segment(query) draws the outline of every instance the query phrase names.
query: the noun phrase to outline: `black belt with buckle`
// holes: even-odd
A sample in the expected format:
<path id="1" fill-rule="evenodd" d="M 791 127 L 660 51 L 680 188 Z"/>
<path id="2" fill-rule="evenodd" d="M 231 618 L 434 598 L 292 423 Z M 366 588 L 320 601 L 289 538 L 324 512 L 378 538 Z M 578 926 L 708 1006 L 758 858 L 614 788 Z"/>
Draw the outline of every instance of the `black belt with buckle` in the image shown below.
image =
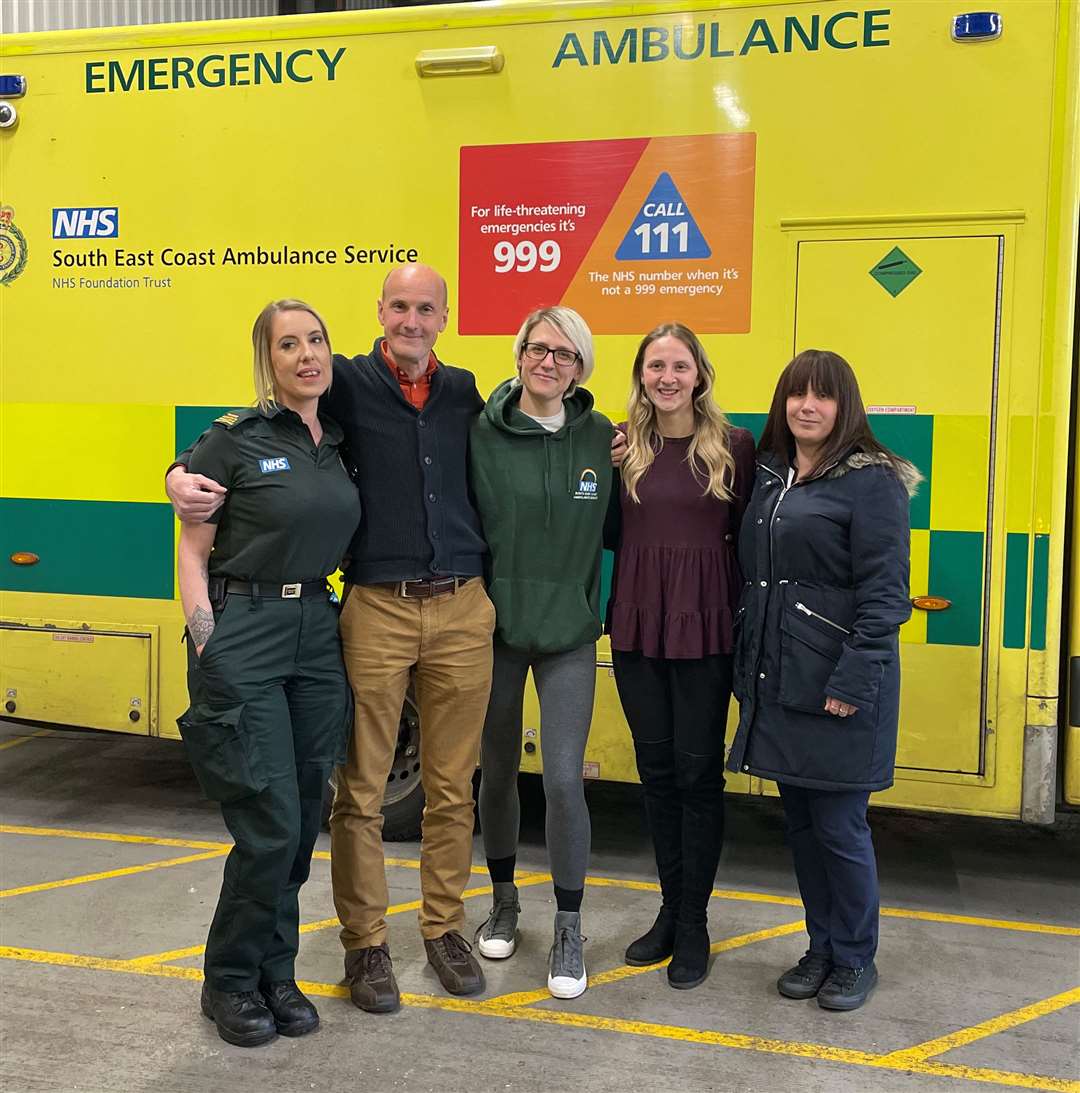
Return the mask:
<path id="1" fill-rule="evenodd" d="M 392 586 L 401 598 L 430 598 L 449 593 L 454 593 L 458 587 L 462 586 L 471 578 L 457 577 L 444 577 L 440 578 L 405 580 L 398 582 Z"/>
<path id="2" fill-rule="evenodd" d="M 208 592 L 211 602 L 222 601 L 226 595 L 236 594 L 262 599 L 297 599 L 326 594 L 328 587 L 326 579 L 283 584 L 258 581 L 252 582 L 222 578 L 210 578 L 208 582 Z"/>

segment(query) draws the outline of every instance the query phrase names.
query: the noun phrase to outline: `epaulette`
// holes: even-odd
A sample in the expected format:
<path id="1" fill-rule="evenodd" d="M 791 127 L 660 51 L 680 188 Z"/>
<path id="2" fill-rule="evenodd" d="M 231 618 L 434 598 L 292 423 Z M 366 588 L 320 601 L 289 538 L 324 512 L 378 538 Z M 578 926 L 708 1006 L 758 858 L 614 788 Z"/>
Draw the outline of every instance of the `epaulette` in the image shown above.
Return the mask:
<path id="1" fill-rule="evenodd" d="M 248 420 L 255 416 L 258 416 L 255 410 L 249 408 L 238 410 L 230 411 L 216 418 L 212 424 L 219 425 L 227 429 L 231 429 L 241 422 Z"/>

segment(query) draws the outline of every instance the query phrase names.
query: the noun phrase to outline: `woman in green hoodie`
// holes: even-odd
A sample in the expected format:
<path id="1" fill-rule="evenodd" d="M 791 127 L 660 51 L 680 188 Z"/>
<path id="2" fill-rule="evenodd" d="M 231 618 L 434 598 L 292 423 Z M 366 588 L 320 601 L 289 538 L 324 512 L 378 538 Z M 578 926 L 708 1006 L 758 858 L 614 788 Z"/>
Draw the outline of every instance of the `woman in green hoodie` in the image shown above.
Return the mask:
<path id="1" fill-rule="evenodd" d="M 553 946 L 549 958 L 548 988 L 556 998 L 574 998 L 586 990 L 580 912 L 590 848 L 590 820 L 584 797 L 582 767 L 593 707 L 596 641 L 602 631 L 599 608 L 602 531 L 610 494 L 612 424 L 593 408 L 593 397 L 583 387 L 594 367 L 592 335 L 582 318 L 570 308 L 552 307 L 532 312 L 522 326 L 513 345 L 517 375 L 495 388 L 473 429 L 470 456 L 472 482 L 490 554 L 489 594 L 497 610 L 492 691 L 482 739 L 479 812 L 494 895 L 491 913 L 476 933 L 481 955 L 496 960 L 514 953 L 520 908 L 514 877 L 520 813 L 516 782 L 521 748 L 523 695 L 528 672 L 531 668 L 540 703 L 547 843 L 557 905 Z"/>

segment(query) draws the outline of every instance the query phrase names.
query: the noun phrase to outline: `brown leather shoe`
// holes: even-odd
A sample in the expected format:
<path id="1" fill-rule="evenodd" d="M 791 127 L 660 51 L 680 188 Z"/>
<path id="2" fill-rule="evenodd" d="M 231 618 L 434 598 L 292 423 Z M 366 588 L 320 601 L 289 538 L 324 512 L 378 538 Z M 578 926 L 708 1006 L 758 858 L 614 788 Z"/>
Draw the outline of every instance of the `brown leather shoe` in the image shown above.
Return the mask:
<path id="1" fill-rule="evenodd" d="M 388 945 L 384 944 L 347 951 L 345 957 L 345 976 L 352 1002 L 359 1008 L 370 1013 L 388 1013 L 397 1010 L 400 1004 L 400 994 L 393 971 Z"/>
<path id="2" fill-rule="evenodd" d="M 424 942 L 428 960 L 436 972 L 445 990 L 453 995 L 471 995 L 483 991 L 486 985 L 483 973 L 471 952 L 471 945 L 456 931 L 449 931 L 440 937 Z"/>

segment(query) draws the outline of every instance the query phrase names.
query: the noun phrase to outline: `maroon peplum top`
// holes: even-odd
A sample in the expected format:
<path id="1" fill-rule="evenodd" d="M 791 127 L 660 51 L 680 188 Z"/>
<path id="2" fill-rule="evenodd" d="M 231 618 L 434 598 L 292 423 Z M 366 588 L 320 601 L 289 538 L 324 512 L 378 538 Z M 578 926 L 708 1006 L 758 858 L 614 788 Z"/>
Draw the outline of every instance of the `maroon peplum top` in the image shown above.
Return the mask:
<path id="1" fill-rule="evenodd" d="M 752 435 L 743 428 L 731 428 L 730 442 L 735 462 L 734 500 L 726 503 L 703 493 L 704 470 L 696 479 L 685 459 L 691 438 L 666 438 L 651 467 L 638 482 L 638 504 L 620 487 L 621 524 L 608 612 L 608 629 L 613 649 L 657 658 L 694 659 L 733 651 L 732 621 L 742 584 L 736 553 L 739 525 L 753 486 L 755 474 L 755 447 Z"/>

